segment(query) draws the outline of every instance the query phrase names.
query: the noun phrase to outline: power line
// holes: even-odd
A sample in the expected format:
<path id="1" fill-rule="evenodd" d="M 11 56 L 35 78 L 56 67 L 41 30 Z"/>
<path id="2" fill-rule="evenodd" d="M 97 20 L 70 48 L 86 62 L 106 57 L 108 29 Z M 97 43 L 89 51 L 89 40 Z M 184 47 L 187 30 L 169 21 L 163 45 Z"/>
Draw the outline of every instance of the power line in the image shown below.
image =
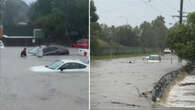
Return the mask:
<path id="1" fill-rule="evenodd" d="M 184 1 L 182 0 L 180 0 L 180 6 L 179 15 L 175 15 L 171 17 L 178 17 L 179 19 L 179 24 L 182 24 L 183 22 L 183 17 L 188 17 L 183 15 L 184 14 L 183 9 Z"/>
<path id="2" fill-rule="evenodd" d="M 150 0 L 147 2 L 148 1 L 139 0 L 144 3 L 148 6 L 149 6 L 155 11 L 159 13 L 164 13 L 166 15 L 170 16 L 170 14 L 166 13 L 155 7 L 150 3 L 151 1 Z"/>
<path id="3" fill-rule="evenodd" d="M 192 8 L 194 9 L 194 8 L 192 4 L 191 0 L 188 0 L 189 3 Z"/>
<path id="4" fill-rule="evenodd" d="M 186 0 L 185 4 L 185 8 L 188 10 L 192 9 L 191 8 L 191 4 L 190 6 L 189 2 L 186 1 L 188 0 Z"/>
<path id="5" fill-rule="evenodd" d="M 165 1 L 159 1 L 165 5 L 163 6 L 165 6 L 172 11 L 176 12 L 174 11 L 178 10 L 172 7 L 174 6 L 170 6 L 169 3 L 168 3 Z M 165 4 L 165 2 L 166 2 L 166 3 Z"/>

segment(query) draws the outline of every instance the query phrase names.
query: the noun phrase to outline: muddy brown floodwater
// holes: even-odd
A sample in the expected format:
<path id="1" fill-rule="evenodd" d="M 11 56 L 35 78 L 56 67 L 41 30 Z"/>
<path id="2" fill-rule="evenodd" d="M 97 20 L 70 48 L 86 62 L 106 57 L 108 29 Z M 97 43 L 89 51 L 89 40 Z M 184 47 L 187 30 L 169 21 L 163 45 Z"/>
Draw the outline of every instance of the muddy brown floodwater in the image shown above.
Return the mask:
<path id="1" fill-rule="evenodd" d="M 19 58 L 22 47 L 7 47 L 0 50 L 0 106 L 0 110 L 88 110 L 88 73 L 83 72 L 81 73 L 63 73 L 59 72 L 53 73 L 38 73 L 30 71 L 30 67 L 40 65 L 45 65 L 49 64 L 55 60 L 60 59 L 80 59 L 86 62 L 87 58 L 78 55 L 78 49 L 70 49 L 70 54 L 72 55 L 66 56 L 45 56 L 40 58 L 33 56 L 29 56 L 25 58 Z"/>
<path id="2" fill-rule="evenodd" d="M 162 57 L 162 62 L 160 63 L 153 63 L 149 64 L 142 60 L 143 57 L 122 58 L 118 59 L 108 60 L 99 60 L 91 61 L 91 94 L 91 109 L 94 110 L 132 110 L 130 109 L 137 110 L 149 110 L 153 109 L 172 110 L 185 110 L 181 108 L 168 108 L 164 107 L 156 108 L 152 108 L 151 101 L 150 97 L 145 97 L 141 94 L 144 92 L 149 94 L 155 83 L 164 75 L 169 72 L 176 70 L 182 66 L 182 64 L 178 64 L 178 59 L 176 56 L 172 57 L 173 61 L 171 65 L 171 55 L 167 55 Z M 133 60 L 136 62 L 132 63 L 128 63 L 129 60 Z"/>

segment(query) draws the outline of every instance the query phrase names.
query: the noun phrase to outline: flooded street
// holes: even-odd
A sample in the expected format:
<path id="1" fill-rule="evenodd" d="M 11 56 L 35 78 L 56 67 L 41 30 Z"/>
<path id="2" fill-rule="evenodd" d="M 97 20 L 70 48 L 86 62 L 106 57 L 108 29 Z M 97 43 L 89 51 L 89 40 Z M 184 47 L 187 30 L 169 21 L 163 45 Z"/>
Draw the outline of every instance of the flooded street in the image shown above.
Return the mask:
<path id="1" fill-rule="evenodd" d="M 160 63 L 153 63 L 149 64 L 142 60 L 143 57 L 125 58 L 116 59 L 110 60 L 100 60 L 92 61 L 91 64 L 91 109 L 94 110 L 111 110 L 116 109 L 114 110 L 125 109 L 133 109 L 139 110 L 143 109 L 146 110 L 146 109 L 150 110 L 152 109 L 150 97 L 146 97 L 142 96 L 143 91 L 144 92 L 149 94 L 154 85 L 161 77 L 167 73 L 175 70 L 181 67 L 182 65 L 178 63 L 178 59 L 175 55 L 173 58 L 172 65 L 171 62 L 171 56 L 164 56 L 166 57 L 162 57 L 162 62 Z M 134 63 L 128 63 L 129 60 L 133 60 L 136 62 Z M 163 110 L 169 110 L 169 108 L 163 108 Z M 178 110 L 177 107 L 176 110 Z"/>
<path id="2" fill-rule="evenodd" d="M 168 97 L 167 101 L 166 106 L 171 107 L 182 107 L 191 108 L 195 108 L 195 75 L 191 75 L 187 76 L 183 81 L 177 83 L 171 90 Z"/>
<path id="3" fill-rule="evenodd" d="M 47 65 L 58 59 L 80 59 L 83 61 L 87 61 L 88 58 L 78 55 L 78 49 L 70 49 L 70 55 L 66 56 L 45 56 L 41 58 L 34 56 L 29 56 L 25 58 L 20 58 L 20 52 L 22 49 L 22 47 L 7 47 L 0 50 L 0 64 L 1 62 L 0 69 L 0 106 L 1 110 L 88 110 L 88 72 L 74 73 L 66 73 L 62 72 L 50 73 L 43 73 L 33 72 L 29 70 L 33 66 L 43 65 Z"/>

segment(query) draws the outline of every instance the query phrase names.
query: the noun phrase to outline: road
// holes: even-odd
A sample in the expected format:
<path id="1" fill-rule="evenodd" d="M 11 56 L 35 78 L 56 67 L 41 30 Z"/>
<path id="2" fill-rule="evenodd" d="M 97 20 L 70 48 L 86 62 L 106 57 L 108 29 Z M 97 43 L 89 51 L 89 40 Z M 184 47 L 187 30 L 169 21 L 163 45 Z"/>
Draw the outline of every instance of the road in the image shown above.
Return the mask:
<path id="1" fill-rule="evenodd" d="M 96 60 L 91 62 L 91 80 L 90 78 L 91 84 L 91 89 L 90 93 L 91 99 L 91 110 L 127 110 L 131 109 L 136 110 L 142 110 L 160 109 L 158 108 L 153 108 L 151 104 L 151 100 L 150 98 L 146 98 L 140 95 L 141 93 L 151 91 L 154 85 L 161 77 L 167 73 L 175 70 L 181 67 L 182 65 L 178 63 L 178 58 L 174 55 L 172 65 L 171 62 L 171 57 L 172 56 L 169 55 L 162 57 L 162 61 L 161 63 L 157 63 L 149 64 L 143 61 L 142 59 L 143 57 L 122 58 L 118 59 L 108 60 Z M 169 110 L 170 108 L 159 107 L 163 110 Z M 133 60 L 136 62 L 132 63 L 128 63 L 129 60 Z M 175 110 L 180 110 L 177 108 L 175 108 Z"/>
<path id="2" fill-rule="evenodd" d="M 86 57 L 80 56 L 77 53 L 77 49 L 70 49 L 70 56 L 45 56 L 41 58 L 34 56 L 29 56 L 25 58 L 20 58 L 20 52 L 22 49 L 22 47 L 7 47 L 0 50 L 0 98 L 0 106 L 1 110 L 88 110 L 88 73 L 60 73 L 62 72 L 54 73 L 36 73 L 29 70 L 33 66 L 42 65 L 46 65 L 58 59 L 80 59 L 84 61 L 88 61 Z"/>

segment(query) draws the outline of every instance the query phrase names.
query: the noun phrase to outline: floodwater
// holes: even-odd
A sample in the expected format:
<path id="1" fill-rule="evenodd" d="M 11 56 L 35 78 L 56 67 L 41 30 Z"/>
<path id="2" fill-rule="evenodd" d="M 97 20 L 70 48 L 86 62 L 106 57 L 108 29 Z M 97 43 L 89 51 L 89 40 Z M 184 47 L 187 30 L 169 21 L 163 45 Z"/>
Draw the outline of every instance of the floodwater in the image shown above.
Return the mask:
<path id="1" fill-rule="evenodd" d="M 128 109 L 139 110 L 143 110 L 141 109 L 148 110 L 155 109 L 157 108 L 152 108 L 151 101 L 151 97 L 146 97 L 142 96 L 142 92 L 149 94 L 150 94 L 151 91 L 155 83 L 164 75 L 169 72 L 176 70 L 182 66 L 182 64 L 178 64 L 178 58 L 175 56 L 172 57 L 169 55 L 162 57 L 162 62 L 160 63 L 147 63 L 141 59 L 144 57 L 121 58 L 120 59 L 106 60 L 99 60 L 91 61 L 91 80 L 90 78 L 91 86 L 90 96 L 91 98 L 91 109 L 94 110 L 124 110 Z M 136 61 L 133 63 L 128 63 L 129 59 L 130 60 Z M 161 110 L 167 110 L 170 108 L 164 108 Z M 174 110 L 178 110 L 177 108 Z M 170 60 L 173 59 L 172 61 Z"/>
<path id="2" fill-rule="evenodd" d="M 87 57 L 79 56 L 77 53 L 78 49 L 69 49 L 71 55 L 65 56 L 45 56 L 41 58 L 34 56 L 29 56 L 25 58 L 20 58 L 20 52 L 22 49 L 22 47 L 7 47 L 0 50 L 0 108 L 2 110 L 88 110 L 88 73 L 83 72 L 81 73 L 63 73 L 59 72 L 53 73 L 41 73 L 29 71 L 32 66 L 45 65 L 49 64 L 54 61 L 58 59 L 80 59 L 83 61 L 87 61 Z"/>
<path id="3" fill-rule="evenodd" d="M 178 107 L 191 108 L 195 108 L 195 75 L 190 75 L 186 77 L 185 78 L 183 81 L 177 83 L 171 90 L 168 97 L 167 101 L 166 106 L 171 107 Z"/>

